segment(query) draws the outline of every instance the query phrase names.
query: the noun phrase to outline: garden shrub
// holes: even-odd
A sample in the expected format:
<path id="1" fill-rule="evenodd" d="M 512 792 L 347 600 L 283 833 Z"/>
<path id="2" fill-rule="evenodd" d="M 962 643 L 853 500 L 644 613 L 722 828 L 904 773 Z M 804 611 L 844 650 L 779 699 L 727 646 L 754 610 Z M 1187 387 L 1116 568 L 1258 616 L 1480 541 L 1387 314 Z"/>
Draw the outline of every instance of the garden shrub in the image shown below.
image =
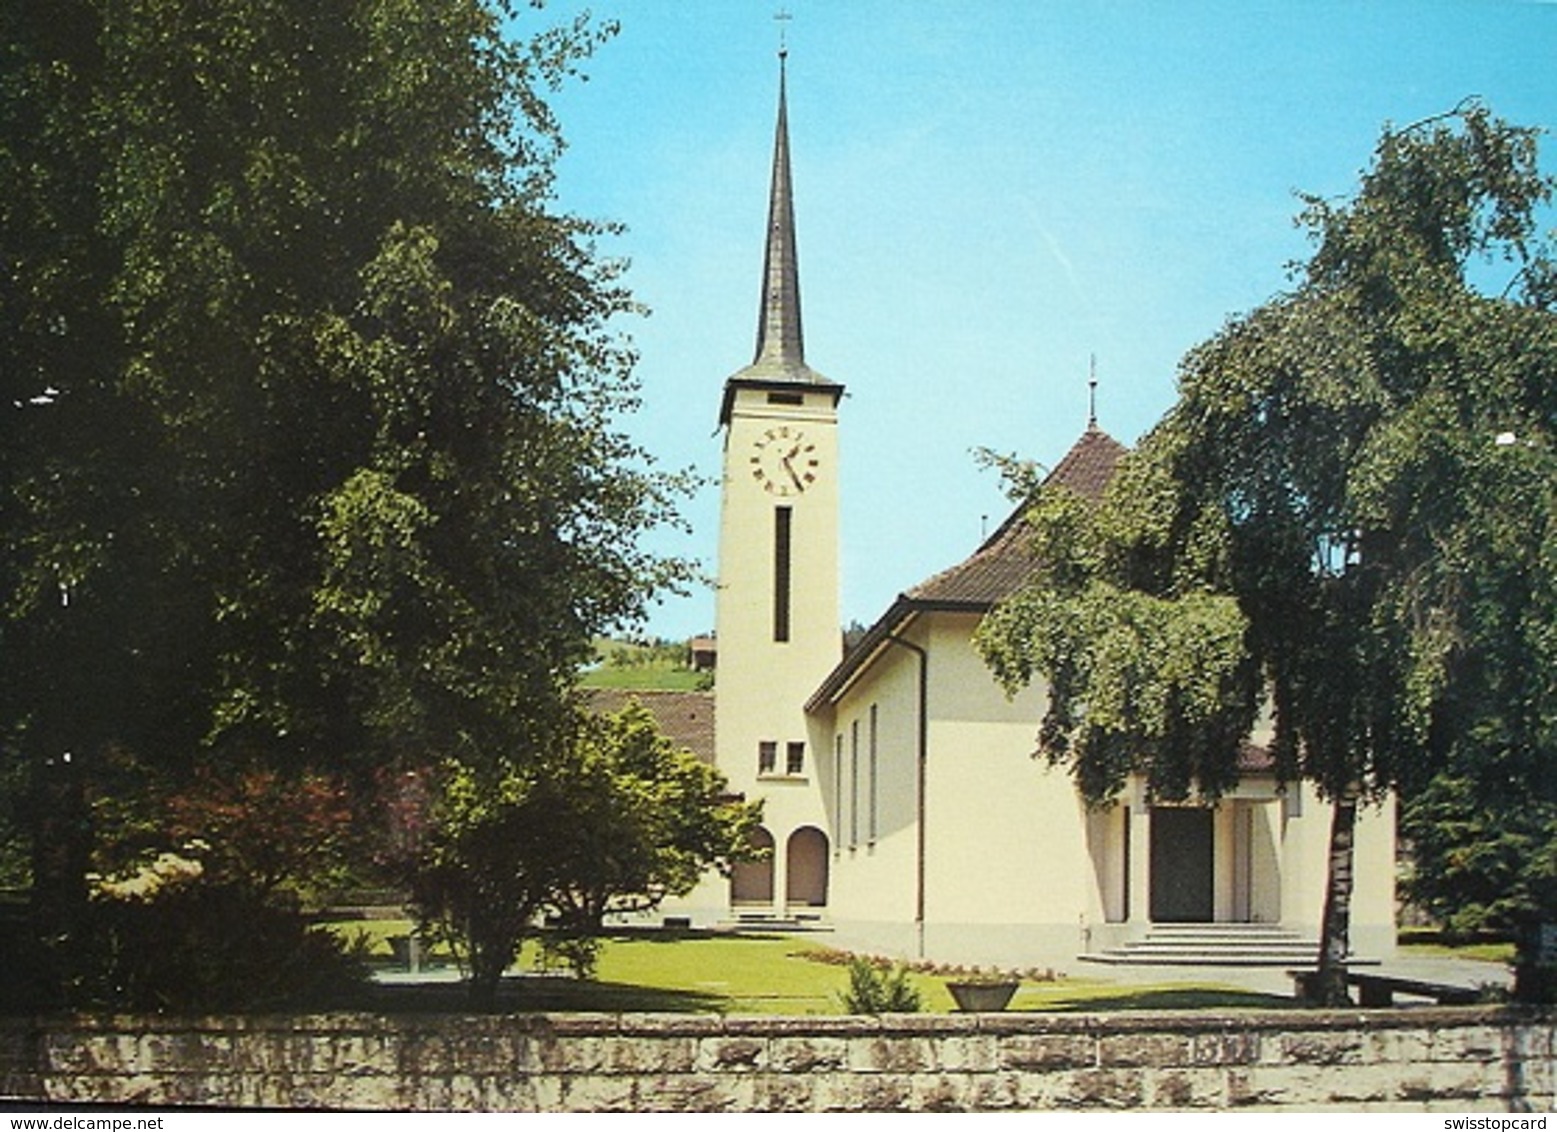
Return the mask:
<path id="1" fill-rule="evenodd" d="M 848 962 L 849 987 L 841 996 L 845 1012 L 852 1014 L 912 1013 L 920 1011 L 922 1005 L 919 993 L 909 982 L 907 969 L 901 965 L 889 967 L 862 957 L 854 957 Z"/>
<path id="2" fill-rule="evenodd" d="M 592 979 L 596 976 L 602 941 L 599 936 L 552 930 L 539 935 L 539 967 L 543 970 L 550 970 L 564 965 L 579 979 Z"/>
<path id="3" fill-rule="evenodd" d="M 299 908 L 281 905 L 250 886 L 193 882 L 161 885 L 143 896 L 99 893 L 87 906 L 83 944 L 73 955 L 75 971 L 69 990 L 75 1005 L 128 1010 L 191 1013 L 333 1007 L 348 1004 L 367 981 L 364 943 L 348 942 L 324 928 L 313 926 Z"/>

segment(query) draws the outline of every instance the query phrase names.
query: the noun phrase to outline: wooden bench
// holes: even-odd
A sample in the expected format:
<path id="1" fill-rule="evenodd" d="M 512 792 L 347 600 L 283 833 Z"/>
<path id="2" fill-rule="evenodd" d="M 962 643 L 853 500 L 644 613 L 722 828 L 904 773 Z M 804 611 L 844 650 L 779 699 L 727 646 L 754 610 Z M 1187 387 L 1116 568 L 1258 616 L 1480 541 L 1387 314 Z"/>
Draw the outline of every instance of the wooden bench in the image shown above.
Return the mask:
<path id="1" fill-rule="evenodd" d="M 1432 999 L 1441 1005 L 1471 1005 L 1481 1001 L 1481 991 L 1475 988 L 1428 982 L 1422 980 L 1384 974 L 1349 971 L 1346 976 L 1348 985 L 1358 987 L 1359 1005 L 1365 1007 L 1388 1007 L 1393 1005 L 1395 994 L 1404 994 Z M 1316 971 L 1298 970 L 1288 972 L 1294 978 L 1296 998 L 1312 998 L 1309 993 Z"/>
<path id="2" fill-rule="evenodd" d="M 1348 984 L 1359 987 L 1359 1005 L 1366 1007 L 1385 1007 L 1393 1005 L 1393 997 L 1397 993 L 1430 998 L 1442 1005 L 1472 1005 L 1480 1000 L 1481 992 L 1477 989 L 1380 974 L 1348 973 Z"/>

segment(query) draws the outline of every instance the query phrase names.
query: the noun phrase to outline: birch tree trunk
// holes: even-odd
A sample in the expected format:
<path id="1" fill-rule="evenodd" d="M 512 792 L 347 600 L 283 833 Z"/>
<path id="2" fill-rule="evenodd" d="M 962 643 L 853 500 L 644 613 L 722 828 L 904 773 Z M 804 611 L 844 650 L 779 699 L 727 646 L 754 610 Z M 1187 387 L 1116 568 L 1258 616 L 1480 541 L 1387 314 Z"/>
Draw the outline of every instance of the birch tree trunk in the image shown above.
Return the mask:
<path id="1" fill-rule="evenodd" d="M 1348 795 L 1334 801 L 1328 852 L 1327 884 L 1322 921 L 1317 974 L 1307 989 L 1316 1006 L 1345 1006 L 1351 1004 L 1347 983 L 1351 903 L 1354 884 L 1354 849 L 1357 799 Z"/>

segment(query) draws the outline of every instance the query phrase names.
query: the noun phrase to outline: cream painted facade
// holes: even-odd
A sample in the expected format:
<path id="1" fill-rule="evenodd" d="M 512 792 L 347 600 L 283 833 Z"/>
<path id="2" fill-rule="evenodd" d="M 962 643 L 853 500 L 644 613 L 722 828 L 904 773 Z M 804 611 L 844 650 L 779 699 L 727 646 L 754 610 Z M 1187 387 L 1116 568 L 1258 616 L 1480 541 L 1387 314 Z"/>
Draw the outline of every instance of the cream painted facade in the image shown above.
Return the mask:
<path id="1" fill-rule="evenodd" d="M 1069 775 L 1034 753 L 1047 693 L 1038 685 L 1008 699 L 976 651 L 972 638 L 983 615 L 1018 586 L 1031 568 L 1023 518 L 1015 514 L 966 561 L 904 593 L 846 656 L 839 628 L 839 387 L 804 363 L 782 77 L 756 359 L 726 382 L 720 416 L 724 440 L 717 610 L 716 761 L 737 793 L 764 801 L 763 861 L 739 866 L 731 879 L 714 876 L 666 911 L 698 921 L 824 922 L 838 946 L 940 960 L 1071 969 L 1077 957 L 1138 942 L 1160 924 L 1276 925 L 1317 940 L 1323 902 L 1330 811 L 1301 786 L 1280 787 L 1266 762 L 1252 756 L 1237 790 L 1212 805 L 1153 805 L 1138 781 L 1105 810 L 1088 810 Z M 1359 815 L 1351 941 L 1356 952 L 1385 959 L 1394 949 L 1394 813 L 1388 806 Z M 1092 423 L 1049 479 L 1096 498 L 1125 450 Z"/>
<path id="2" fill-rule="evenodd" d="M 1277 925 L 1317 940 L 1323 903 L 1330 807 L 1314 801 L 1306 785 L 1281 789 L 1270 774 L 1247 774 L 1238 788 L 1213 806 L 1152 807 L 1136 781 L 1106 810 L 1088 811 L 1068 774 L 1035 754 L 1035 731 L 1046 702 L 1041 685 L 1008 700 L 972 646 L 980 614 L 901 608 L 888 638 L 827 703 L 813 702 L 813 734 L 833 737 L 831 768 L 821 769 L 835 852 L 829 915 L 843 944 L 900 955 L 1073 970 L 1075 958 L 1141 939 L 1164 914 L 1176 922 Z M 1390 803 L 1359 815 L 1351 941 L 1357 954 L 1384 959 L 1394 948 L 1394 813 Z M 1153 824 L 1168 826 L 1180 810 L 1204 833 L 1204 910 L 1163 908 L 1177 879 L 1163 857 L 1173 844 L 1153 848 Z M 918 743 L 921 709 L 925 712 L 923 767 Z M 919 693 L 921 663 L 926 666 L 923 710 Z"/>
<path id="3" fill-rule="evenodd" d="M 840 651 L 836 389 L 827 385 L 799 390 L 760 383 L 734 388 L 726 423 L 717 611 L 716 760 L 737 793 L 765 799 L 765 827 L 773 833 L 776 863 L 773 890 L 791 914 L 824 902 L 827 846 L 816 843 L 828 827 L 820 787 L 817 752 L 802 705 L 835 664 Z M 760 893 L 737 893 L 740 903 L 767 906 Z"/>

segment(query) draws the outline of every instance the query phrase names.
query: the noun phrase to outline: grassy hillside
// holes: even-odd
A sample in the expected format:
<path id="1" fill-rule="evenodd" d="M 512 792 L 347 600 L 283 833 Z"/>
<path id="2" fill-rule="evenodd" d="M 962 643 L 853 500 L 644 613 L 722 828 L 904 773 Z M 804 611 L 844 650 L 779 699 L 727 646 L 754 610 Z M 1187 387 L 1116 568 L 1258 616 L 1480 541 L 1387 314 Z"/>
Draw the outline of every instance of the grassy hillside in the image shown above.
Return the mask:
<path id="1" fill-rule="evenodd" d="M 595 643 L 597 662 L 581 675 L 580 684 L 584 687 L 638 690 L 677 691 L 705 690 L 712 687 L 712 674 L 692 671 L 687 662 L 687 646 L 680 642 L 656 642 L 644 644 L 602 639 Z"/>

